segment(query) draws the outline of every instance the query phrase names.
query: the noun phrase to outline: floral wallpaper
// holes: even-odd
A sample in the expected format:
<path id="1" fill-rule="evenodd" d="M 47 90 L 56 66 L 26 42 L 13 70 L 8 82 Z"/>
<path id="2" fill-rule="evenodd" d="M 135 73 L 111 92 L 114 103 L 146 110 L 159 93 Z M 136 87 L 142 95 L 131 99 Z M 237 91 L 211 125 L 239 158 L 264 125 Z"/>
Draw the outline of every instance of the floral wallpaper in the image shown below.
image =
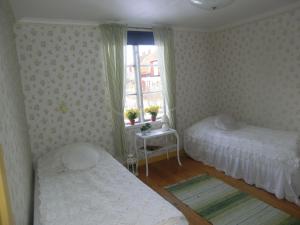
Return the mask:
<path id="1" fill-rule="evenodd" d="M 100 144 L 113 154 L 113 148 L 111 136 L 111 120 L 105 76 L 102 62 L 100 33 L 97 27 L 91 26 L 67 25 L 52 25 L 23 23 L 16 26 L 18 54 L 21 67 L 22 80 L 25 96 L 25 102 L 29 127 L 32 149 L 35 156 L 65 144 L 77 141 L 86 141 Z M 206 56 L 208 49 L 203 42 L 207 42 L 209 36 L 193 32 L 189 33 L 181 32 L 176 32 L 176 59 L 179 63 L 177 77 L 178 97 L 178 126 L 181 132 L 189 125 L 208 114 L 207 111 L 211 104 L 206 93 L 209 89 L 208 66 L 203 66 L 206 62 Z M 134 149 L 134 134 L 137 129 L 128 129 L 128 141 L 130 150 Z M 193 106 L 194 100 L 200 103 Z M 198 99 L 198 95 L 203 96 Z"/>
<path id="2" fill-rule="evenodd" d="M 184 129 L 207 116 L 223 112 L 231 113 L 238 118 L 255 125 L 281 129 L 300 130 L 300 88 L 299 67 L 300 63 L 299 24 L 299 8 L 286 13 L 226 30 L 208 33 L 187 31 L 175 31 L 176 72 L 177 126 L 180 135 L 182 136 Z M 96 26 L 60 25 L 22 23 L 16 26 L 18 56 L 21 67 L 21 72 L 32 150 L 36 158 L 41 153 L 60 146 L 77 141 L 86 141 L 100 144 L 113 154 L 113 147 L 111 137 L 111 120 L 106 83 L 102 62 L 100 33 Z M 130 150 L 134 148 L 133 137 L 137 129 L 128 129 L 128 139 Z"/>
<path id="3" fill-rule="evenodd" d="M 100 145 L 104 147 L 113 154 L 111 134 L 111 117 L 102 62 L 100 34 L 97 27 L 93 26 L 61 25 L 21 24 L 16 26 L 17 42 L 19 60 L 21 67 L 22 80 L 25 96 L 25 102 L 32 149 L 34 155 L 36 156 L 47 151 L 64 145 L 70 143 L 81 141 L 91 142 Z"/>
<path id="4" fill-rule="evenodd" d="M 3 145 L 5 165 L 13 214 L 16 225 L 27 225 L 31 224 L 32 202 L 32 166 L 30 148 L 25 113 L 24 100 L 19 71 L 19 66 L 17 62 L 17 58 L 15 42 L 15 37 L 13 31 L 13 25 L 15 21 L 10 7 L 8 1 L 4 0 L 0 4 L 0 28 L 1 32 L 0 37 L 0 144 Z"/>
<path id="5" fill-rule="evenodd" d="M 216 81 L 217 107 L 217 112 L 228 112 L 239 118 L 253 124 L 278 129 L 295 130 L 300 132 L 300 9 L 294 9 L 294 10 L 262 20 L 240 26 L 235 28 L 217 32 L 213 34 L 213 76 Z"/>
<path id="6" fill-rule="evenodd" d="M 183 131 L 196 122 L 212 114 L 215 110 L 214 85 L 212 77 L 210 76 L 211 72 L 210 34 L 201 32 L 181 31 L 176 31 L 174 39 L 175 44 L 176 76 L 176 102 L 177 124 L 177 128 L 182 138 Z"/>

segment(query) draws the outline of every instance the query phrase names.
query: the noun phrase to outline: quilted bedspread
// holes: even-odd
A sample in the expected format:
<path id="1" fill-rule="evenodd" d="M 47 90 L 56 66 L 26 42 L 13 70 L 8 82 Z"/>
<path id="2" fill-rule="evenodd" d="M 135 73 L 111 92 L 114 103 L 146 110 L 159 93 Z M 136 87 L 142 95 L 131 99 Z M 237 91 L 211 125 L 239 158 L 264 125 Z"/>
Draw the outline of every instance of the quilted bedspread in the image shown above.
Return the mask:
<path id="1" fill-rule="evenodd" d="M 187 154 L 194 159 L 213 166 L 231 176 L 238 179 L 243 179 L 248 183 L 264 189 L 276 195 L 277 198 L 284 198 L 300 206 L 300 158 L 299 133 L 293 132 L 276 130 L 253 126 L 248 125 L 240 122 L 237 130 L 228 131 L 221 130 L 215 127 L 215 117 L 210 117 L 195 124 L 186 130 L 184 136 L 184 148 Z"/>
<path id="2" fill-rule="evenodd" d="M 109 154 L 103 150 L 100 150 L 100 160 L 96 167 L 83 171 L 66 171 L 63 166 L 61 160 L 61 152 L 58 151 L 49 153 L 38 161 L 37 169 L 36 200 L 37 205 L 35 211 L 35 225 L 122 225 L 187 225 L 188 223 L 182 213 L 134 176 Z"/>

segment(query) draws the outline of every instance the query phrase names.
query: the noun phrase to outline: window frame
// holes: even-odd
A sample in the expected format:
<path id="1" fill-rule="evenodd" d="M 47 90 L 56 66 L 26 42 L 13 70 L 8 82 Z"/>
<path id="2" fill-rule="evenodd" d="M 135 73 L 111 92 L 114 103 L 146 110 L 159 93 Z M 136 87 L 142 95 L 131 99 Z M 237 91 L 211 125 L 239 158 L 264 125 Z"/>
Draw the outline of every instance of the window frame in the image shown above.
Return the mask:
<path id="1" fill-rule="evenodd" d="M 136 84 L 135 93 L 127 94 L 126 91 L 125 91 L 125 102 L 126 100 L 126 96 L 136 96 L 137 102 L 137 106 L 140 111 L 140 112 L 137 123 L 134 125 L 127 124 L 125 120 L 124 121 L 125 125 L 128 126 L 137 126 L 144 123 L 153 122 L 150 120 L 146 120 L 145 118 L 144 105 L 144 94 L 150 94 L 161 93 L 163 102 L 163 108 L 162 106 L 163 114 L 167 113 L 166 112 L 166 110 L 165 99 L 162 92 L 162 86 L 160 91 L 150 91 L 143 93 L 142 86 L 141 66 L 140 61 L 140 55 L 139 46 L 141 45 L 126 45 L 128 46 L 132 46 L 133 60 L 134 65 L 133 65 L 135 73 L 135 78 Z M 127 77 L 127 68 L 131 65 L 127 65 L 127 63 L 126 62 L 126 72 L 125 76 Z M 162 117 L 157 117 L 158 121 Z M 161 74 L 159 74 L 160 79 L 161 78 Z M 126 90 L 126 82 L 125 84 L 125 90 Z M 160 68 L 158 64 L 157 66 L 159 68 Z M 144 45 L 148 45 L 146 44 L 141 44 Z M 154 46 L 156 45 L 151 45 Z"/>

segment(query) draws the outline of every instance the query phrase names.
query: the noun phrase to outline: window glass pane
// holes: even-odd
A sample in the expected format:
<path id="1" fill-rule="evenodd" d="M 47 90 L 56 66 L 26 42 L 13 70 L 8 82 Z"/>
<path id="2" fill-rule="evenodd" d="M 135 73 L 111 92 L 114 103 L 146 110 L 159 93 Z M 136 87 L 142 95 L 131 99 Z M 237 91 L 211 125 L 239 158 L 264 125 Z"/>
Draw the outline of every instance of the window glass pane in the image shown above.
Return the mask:
<path id="1" fill-rule="evenodd" d="M 140 68 L 141 80 L 141 84 L 143 93 L 152 92 L 161 90 L 161 86 L 160 71 L 158 65 L 157 47 L 156 46 L 144 45 L 140 45 L 139 48 Z"/>
<path id="2" fill-rule="evenodd" d="M 161 91 L 161 77 L 159 76 L 144 76 L 146 77 L 141 77 L 141 83 L 142 91 L 143 93 L 154 92 Z"/>
<path id="3" fill-rule="evenodd" d="M 141 77 L 147 77 L 160 76 L 160 70 L 157 64 L 157 62 L 153 62 L 153 64 L 149 65 L 144 65 L 140 66 L 140 69 Z"/>
<path id="4" fill-rule="evenodd" d="M 138 108 L 137 99 L 137 95 L 126 95 L 125 99 L 125 103 L 124 110 L 126 113 L 126 110 L 134 108 Z M 129 121 L 126 117 L 124 122 L 129 123 Z M 139 118 L 137 118 L 136 121 L 137 123 L 139 120 Z"/>
<path id="5" fill-rule="evenodd" d="M 125 109 L 136 108 L 138 108 L 137 99 L 137 95 L 126 95 L 125 104 Z"/>
<path id="6" fill-rule="evenodd" d="M 127 96 L 129 94 L 137 94 L 136 91 L 137 91 L 136 88 L 136 84 L 135 67 L 133 66 L 127 66 L 126 71 L 126 92 Z"/>
<path id="7" fill-rule="evenodd" d="M 157 47 L 154 45 L 140 45 L 139 48 L 139 55 L 140 65 L 149 65 L 147 66 L 153 65 L 157 65 L 158 58 L 157 53 Z"/>
<path id="8" fill-rule="evenodd" d="M 158 118 L 162 116 L 163 114 L 164 107 L 163 106 L 163 98 L 161 92 L 157 92 L 155 93 L 143 94 L 143 97 L 144 109 L 150 106 L 152 106 L 156 105 L 160 106 L 159 112 L 157 116 Z M 151 119 L 151 115 L 149 113 L 145 113 L 145 120 L 149 120 Z"/>
<path id="9" fill-rule="evenodd" d="M 131 45 L 127 45 L 126 50 L 126 64 L 129 65 L 134 65 L 134 59 L 133 46 Z"/>

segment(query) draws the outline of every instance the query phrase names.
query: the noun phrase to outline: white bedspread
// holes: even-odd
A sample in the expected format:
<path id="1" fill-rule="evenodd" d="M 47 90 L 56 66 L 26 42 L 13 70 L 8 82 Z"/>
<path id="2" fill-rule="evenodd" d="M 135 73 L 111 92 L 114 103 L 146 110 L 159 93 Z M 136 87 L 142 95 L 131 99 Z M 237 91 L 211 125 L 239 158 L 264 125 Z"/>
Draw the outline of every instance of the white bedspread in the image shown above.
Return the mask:
<path id="1" fill-rule="evenodd" d="M 51 153 L 39 160 L 37 168 L 37 188 L 38 204 L 36 207 L 36 225 L 187 225 L 188 223 L 182 213 L 130 173 L 110 155 L 104 151 L 100 149 L 100 160 L 96 167 L 85 171 L 64 171 L 60 158 L 61 152 L 55 152 Z"/>
<path id="2" fill-rule="evenodd" d="M 217 129 L 214 124 L 215 117 L 209 117 L 186 130 L 184 136 L 184 146 L 186 153 L 194 159 L 204 162 L 206 164 L 211 165 L 231 176 L 238 179 L 244 179 L 248 184 L 253 184 L 270 192 L 275 194 L 280 199 L 284 198 L 297 204 L 300 205 L 299 197 L 300 195 L 300 158 L 299 137 L 298 133 L 293 132 L 281 131 L 251 126 L 240 123 L 239 129 L 232 131 L 225 131 Z"/>

